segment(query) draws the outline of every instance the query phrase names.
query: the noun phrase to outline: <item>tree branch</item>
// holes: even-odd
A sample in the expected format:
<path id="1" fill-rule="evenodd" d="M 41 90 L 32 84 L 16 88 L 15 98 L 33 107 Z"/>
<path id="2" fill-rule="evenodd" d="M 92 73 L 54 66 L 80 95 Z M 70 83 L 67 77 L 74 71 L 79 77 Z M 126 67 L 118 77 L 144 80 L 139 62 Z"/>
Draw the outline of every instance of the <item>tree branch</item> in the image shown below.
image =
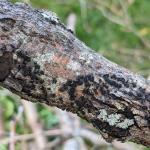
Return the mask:
<path id="1" fill-rule="evenodd" d="M 23 4 L 17 4 L 15 5 L 9 2 L 0 1 L 0 85 L 19 95 L 24 99 L 47 104 L 47 105 L 59 107 L 63 110 L 70 111 L 77 114 L 82 118 L 93 124 L 102 134 L 105 139 L 110 142 L 114 139 L 123 140 L 130 140 L 150 147 L 150 82 L 142 77 L 133 73 L 109 61 L 89 48 L 75 37 L 73 33 L 62 24 L 54 13 L 41 10 L 34 9 L 27 5 Z"/>

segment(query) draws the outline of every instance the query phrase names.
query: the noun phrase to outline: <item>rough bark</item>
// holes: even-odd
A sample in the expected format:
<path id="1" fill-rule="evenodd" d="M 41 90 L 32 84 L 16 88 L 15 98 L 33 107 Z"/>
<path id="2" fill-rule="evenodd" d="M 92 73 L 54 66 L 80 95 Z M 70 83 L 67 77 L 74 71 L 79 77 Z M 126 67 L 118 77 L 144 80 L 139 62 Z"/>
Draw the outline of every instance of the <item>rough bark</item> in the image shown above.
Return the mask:
<path id="1" fill-rule="evenodd" d="M 34 9 L 27 5 L 23 4 L 14 4 L 2 1 L 0 3 L 0 85 L 19 95 L 24 99 L 36 102 L 45 103 L 51 106 L 55 106 L 60 108 L 77 114 L 82 118 L 93 124 L 100 132 L 106 140 L 110 142 L 114 139 L 117 139 L 122 141 L 127 140 L 133 141 L 150 147 L 150 82 L 142 77 L 127 70 L 109 61 L 92 50 L 75 37 L 73 33 L 65 27 L 53 13 L 41 10 Z"/>

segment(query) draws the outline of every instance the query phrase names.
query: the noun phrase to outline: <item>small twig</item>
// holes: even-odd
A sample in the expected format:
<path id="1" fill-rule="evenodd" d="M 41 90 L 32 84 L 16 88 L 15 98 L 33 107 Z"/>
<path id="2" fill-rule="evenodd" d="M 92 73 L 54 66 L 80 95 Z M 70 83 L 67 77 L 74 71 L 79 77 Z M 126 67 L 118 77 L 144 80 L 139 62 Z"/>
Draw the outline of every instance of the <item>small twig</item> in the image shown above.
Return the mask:
<path id="1" fill-rule="evenodd" d="M 86 145 L 84 143 L 83 139 L 79 137 L 75 137 L 77 138 L 72 138 L 68 140 L 64 143 L 64 150 L 87 150 Z"/>
<path id="2" fill-rule="evenodd" d="M 80 136 L 91 141 L 93 144 L 100 145 L 104 145 L 108 146 L 112 144 L 107 143 L 102 137 L 101 135 L 97 134 L 92 131 L 85 129 L 81 129 L 80 132 Z"/>
<path id="3" fill-rule="evenodd" d="M 86 0 L 79 0 L 80 5 L 81 15 L 82 20 L 85 20 L 87 17 L 87 9 L 86 2 L 87 4 Z"/>
<path id="4" fill-rule="evenodd" d="M 15 141 L 16 143 L 15 138 L 16 130 L 16 126 L 22 115 L 23 111 L 23 109 L 21 105 L 18 109 L 18 114 L 13 118 L 15 119 L 10 122 L 10 131 L 9 146 L 9 150 L 15 150 Z"/>
<path id="5" fill-rule="evenodd" d="M 47 143 L 46 148 L 50 148 L 48 149 L 55 147 L 59 146 L 58 145 L 61 141 L 62 140 L 58 137 L 52 141 Z"/>
<path id="6" fill-rule="evenodd" d="M 24 3 L 30 4 L 30 0 L 23 0 Z"/>
<path id="7" fill-rule="evenodd" d="M 14 136 L 14 141 L 18 142 L 19 141 L 27 141 L 35 138 L 35 137 L 34 133 L 30 133 L 32 134 L 17 135 Z M 43 134 L 46 136 L 58 136 L 62 135 L 62 130 L 58 129 L 55 129 L 51 130 L 43 131 Z M 0 140 L 0 144 L 8 144 L 10 140 L 10 137 L 3 139 Z M 37 136 L 40 136 L 40 134 L 37 134 Z"/>
<path id="8" fill-rule="evenodd" d="M 144 149 L 139 147 L 138 148 L 133 145 L 130 143 L 122 143 L 117 141 L 113 141 L 112 143 L 113 147 L 114 147 L 119 150 L 138 150 L 136 149 L 140 150 Z"/>
<path id="9" fill-rule="evenodd" d="M 33 103 L 22 100 L 23 105 L 25 109 L 25 113 L 27 118 L 28 123 L 32 130 L 35 136 L 36 146 L 37 144 L 38 149 L 40 149 L 40 150 L 45 148 L 46 146 L 47 140 L 45 136 L 43 134 L 42 124 L 38 121 L 38 116 L 37 111 L 35 105 L 34 103 L 33 105 Z"/>
<path id="10" fill-rule="evenodd" d="M 4 134 L 4 130 L 3 117 L 3 110 L 1 106 L 0 107 L 0 139 Z"/>
<path id="11" fill-rule="evenodd" d="M 75 32 L 76 22 L 76 15 L 73 13 L 72 13 L 68 16 L 67 21 L 67 28 L 70 29 Z"/>

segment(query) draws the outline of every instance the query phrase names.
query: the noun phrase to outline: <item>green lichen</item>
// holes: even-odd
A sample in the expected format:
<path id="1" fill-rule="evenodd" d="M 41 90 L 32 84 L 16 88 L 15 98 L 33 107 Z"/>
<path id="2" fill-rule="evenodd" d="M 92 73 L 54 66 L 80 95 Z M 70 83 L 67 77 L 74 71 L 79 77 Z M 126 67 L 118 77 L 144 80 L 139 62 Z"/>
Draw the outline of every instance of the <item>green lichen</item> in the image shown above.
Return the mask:
<path id="1" fill-rule="evenodd" d="M 99 115 L 98 114 L 98 118 L 100 118 L 104 120 L 102 121 L 107 121 L 109 124 L 110 125 L 112 126 L 117 124 L 117 123 L 121 121 L 119 120 L 121 116 L 120 114 L 114 114 L 108 115 L 105 109 L 102 109 Z"/>
<path id="2" fill-rule="evenodd" d="M 125 119 L 124 121 L 119 123 L 116 125 L 117 127 L 125 129 L 134 124 L 134 120 L 132 119 Z"/>
<path id="3" fill-rule="evenodd" d="M 99 113 L 98 118 L 103 119 L 105 122 L 107 119 L 107 113 L 105 109 L 101 109 L 103 110 L 100 110 L 100 115 Z"/>
<path id="4" fill-rule="evenodd" d="M 112 126 L 117 124 L 120 120 L 119 120 L 121 116 L 120 114 L 112 114 L 108 116 L 107 121 L 109 124 L 110 125 Z"/>
<path id="5" fill-rule="evenodd" d="M 59 21 L 59 19 L 56 13 L 50 11 L 44 10 L 42 10 L 42 13 L 41 13 L 43 17 L 50 20 L 50 21 L 58 23 Z"/>
<path id="6" fill-rule="evenodd" d="M 108 122 L 110 126 L 115 126 L 120 128 L 125 129 L 134 124 L 134 120 L 132 119 L 127 119 L 127 118 L 122 121 L 121 120 L 122 115 L 120 114 L 116 114 L 118 113 L 108 115 L 107 111 L 105 109 L 101 109 L 103 110 L 100 110 L 100 115 L 99 113 L 98 118 L 103 120 L 104 121 Z"/>

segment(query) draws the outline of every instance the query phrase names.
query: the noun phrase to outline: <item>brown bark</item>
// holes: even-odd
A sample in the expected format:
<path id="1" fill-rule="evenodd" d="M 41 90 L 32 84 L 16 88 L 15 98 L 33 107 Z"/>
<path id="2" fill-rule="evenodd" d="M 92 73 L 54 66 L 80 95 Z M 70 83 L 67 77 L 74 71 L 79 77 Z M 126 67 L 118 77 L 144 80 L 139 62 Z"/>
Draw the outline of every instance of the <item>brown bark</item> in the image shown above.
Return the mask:
<path id="1" fill-rule="evenodd" d="M 0 4 L 0 85 L 19 95 L 24 99 L 47 104 L 47 105 L 59 107 L 63 110 L 70 111 L 77 114 L 81 117 L 94 125 L 101 133 L 106 140 L 110 142 L 115 139 L 123 141 L 126 140 L 130 140 L 150 147 L 150 82 L 142 77 L 131 72 L 109 61 L 93 51 L 76 38 L 72 32 L 65 27 L 53 13 L 34 9 L 24 4 L 18 4 L 14 5 L 8 2 L 1 1 Z"/>

